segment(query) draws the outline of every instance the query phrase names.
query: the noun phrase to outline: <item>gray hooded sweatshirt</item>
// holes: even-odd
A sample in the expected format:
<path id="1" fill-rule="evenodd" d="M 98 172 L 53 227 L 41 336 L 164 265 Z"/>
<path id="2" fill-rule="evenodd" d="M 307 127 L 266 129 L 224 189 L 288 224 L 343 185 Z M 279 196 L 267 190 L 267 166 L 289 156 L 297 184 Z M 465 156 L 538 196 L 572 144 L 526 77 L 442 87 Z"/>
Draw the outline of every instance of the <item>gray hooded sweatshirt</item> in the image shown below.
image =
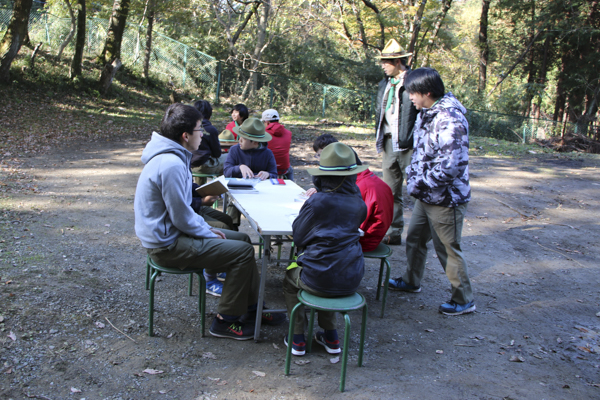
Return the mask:
<path id="1" fill-rule="evenodd" d="M 197 238 L 214 238 L 218 237 L 202 217 L 195 213 L 191 207 L 192 199 L 192 177 L 189 165 L 193 154 L 179 144 L 153 131 L 151 140 L 144 149 L 141 159 L 145 165 L 137 183 L 134 205 L 136 234 L 145 248 L 157 248 L 169 246 L 182 234 Z"/>

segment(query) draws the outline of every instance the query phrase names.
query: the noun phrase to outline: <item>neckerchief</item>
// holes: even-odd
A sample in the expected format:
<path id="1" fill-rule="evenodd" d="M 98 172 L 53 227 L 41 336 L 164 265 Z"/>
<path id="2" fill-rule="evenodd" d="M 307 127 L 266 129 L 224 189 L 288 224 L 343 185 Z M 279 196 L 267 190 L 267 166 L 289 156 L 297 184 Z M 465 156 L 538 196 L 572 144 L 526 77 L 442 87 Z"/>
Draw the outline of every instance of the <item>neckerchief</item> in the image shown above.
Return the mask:
<path id="1" fill-rule="evenodd" d="M 387 100 L 385 112 L 389 111 L 388 110 L 394 102 L 395 98 L 395 91 L 396 85 L 397 85 L 401 82 L 401 78 L 391 78 L 390 82 L 391 86 L 388 92 L 388 98 Z"/>

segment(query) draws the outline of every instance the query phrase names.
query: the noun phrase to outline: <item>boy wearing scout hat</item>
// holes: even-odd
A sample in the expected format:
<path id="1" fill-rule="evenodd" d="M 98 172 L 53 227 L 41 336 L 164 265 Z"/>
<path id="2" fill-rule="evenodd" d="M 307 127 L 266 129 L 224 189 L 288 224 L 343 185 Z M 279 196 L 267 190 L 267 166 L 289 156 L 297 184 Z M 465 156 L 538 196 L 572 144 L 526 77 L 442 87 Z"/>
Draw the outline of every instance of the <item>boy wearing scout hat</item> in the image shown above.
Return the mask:
<path id="1" fill-rule="evenodd" d="M 239 143 L 231 147 L 224 165 L 224 176 L 238 178 L 258 178 L 262 180 L 270 178 L 277 178 L 277 168 L 275 158 L 272 151 L 266 146 L 266 142 L 270 141 L 272 138 L 270 134 L 266 132 L 263 124 L 258 118 L 247 118 L 239 127 L 233 127 L 234 132 L 238 137 Z M 239 226 L 241 214 L 235 206 L 231 205 L 227 209 L 227 214 L 232 217 L 234 225 Z"/>
<path id="2" fill-rule="evenodd" d="M 271 150 L 266 146 L 266 142 L 272 140 L 272 136 L 266 132 L 263 124 L 259 119 L 251 117 L 247 119 L 238 127 L 233 128 L 234 133 L 238 135 L 239 144 L 235 145 L 231 147 L 225 164 L 224 171 L 225 177 L 248 178 L 259 178 L 262 180 L 272 177 L 277 178 L 277 169 L 275 159 Z"/>
<path id="3" fill-rule="evenodd" d="M 401 244 L 401 235 L 404 227 L 402 186 L 405 179 L 405 170 L 410 165 L 413 146 L 412 130 L 416 119 L 417 111 L 404 88 L 404 80 L 411 70 L 407 65 L 408 57 L 413 54 L 405 52 L 395 39 L 390 39 L 381 53 L 380 60 L 381 66 L 386 76 L 379 84 L 376 107 L 376 144 L 377 152 L 382 154 L 383 181 L 391 187 L 394 200 L 394 213 L 392 224 L 383 240 L 385 244 L 397 245 Z"/>
<path id="4" fill-rule="evenodd" d="M 359 227 L 366 217 L 367 209 L 356 183 L 356 175 L 368 167 L 357 165 L 355 155 L 352 149 L 344 144 L 337 142 L 325 147 L 321 153 L 319 168 L 309 168 L 308 172 L 313 176 L 313 182 L 317 189 L 316 193 L 306 200 L 293 224 L 293 238 L 299 254 L 297 261 L 288 268 L 283 284 L 283 289 L 287 308 L 289 315 L 298 302 L 297 294 L 300 289 L 321 297 L 337 297 L 351 295 L 357 290 L 364 274 L 364 260 L 359 238 Z M 315 340 L 325 348 L 328 353 L 337 354 L 341 352 L 336 327 L 335 313 L 318 311 L 318 325 L 325 330 L 316 333 Z M 305 355 L 306 340 L 304 336 L 305 316 L 303 309 L 297 311 L 293 331 L 292 354 L 299 356 Z M 287 336 L 283 342 L 288 345 Z"/>

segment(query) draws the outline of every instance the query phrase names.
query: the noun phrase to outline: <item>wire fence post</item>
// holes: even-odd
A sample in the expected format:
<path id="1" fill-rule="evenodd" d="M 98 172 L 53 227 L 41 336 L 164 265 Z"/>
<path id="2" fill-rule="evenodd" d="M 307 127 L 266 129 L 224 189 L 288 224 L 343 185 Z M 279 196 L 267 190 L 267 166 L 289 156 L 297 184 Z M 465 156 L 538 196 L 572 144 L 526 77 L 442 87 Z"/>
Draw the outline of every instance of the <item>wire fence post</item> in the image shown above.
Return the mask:
<path id="1" fill-rule="evenodd" d="M 269 108 L 273 108 L 274 93 L 274 89 L 273 82 L 271 79 L 270 86 L 270 97 Z"/>
<path id="2" fill-rule="evenodd" d="M 182 87 L 185 88 L 186 80 L 186 76 L 187 58 L 187 46 L 185 46 L 184 49 L 184 56 L 182 72 Z"/>
<path id="3" fill-rule="evenodd" d="M 48 14 L 46 13 L 44 13 L 45 18 L 45 28 L 46 38 L 49 48 L 50 46 L 50 41 L 48 25 Z"/>
<path id="4" fill-rule="evenodd" d="M 327 88 L 325 85 L 323 88 L 323 93 L 322 110 L 322 117 L 325 118 L 326 102 Z"/>
<path id="5" fill-rule="evenodd" d="M 221 77 L 221 61 L 218 61 L 217 64 L 217 83 L 216 88 L 214 104 L 219 104 L 220 98 L 219 100 L 220 95 Z"/>

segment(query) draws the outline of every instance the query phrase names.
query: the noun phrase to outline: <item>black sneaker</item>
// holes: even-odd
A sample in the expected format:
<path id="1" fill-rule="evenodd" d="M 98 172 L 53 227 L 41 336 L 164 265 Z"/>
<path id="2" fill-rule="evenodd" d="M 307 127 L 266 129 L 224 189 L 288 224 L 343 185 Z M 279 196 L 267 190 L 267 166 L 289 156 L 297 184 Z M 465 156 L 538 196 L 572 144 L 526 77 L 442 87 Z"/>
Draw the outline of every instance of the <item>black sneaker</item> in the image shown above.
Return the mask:
<path id="1" fill-rule="evenodd" d="M 269 325 L 274 326 L 279 325 L 287 321 L 286 313 L 273 313 L 267 312 L 262 314 L 262 325 Z M 240 322 L 246 324 L 255 324 L 256 318 L 256 311 L 250 312 L 245 314 L 240 318 Z"/>
<path id="2" fill-rule="evenodd" d="M 292 342 L 292 349 L 291 353 L 296 356 L 304 356 L 306 351 L 306 344 L 307 343 L 303 342 L 298 343 Z M 284 343 L 287 348 L 288 344 L 288 336 L 284 336 Z"/>
<path id="3" fill-rule="evenodd" d="M 230 338 L 236 340 L 248 340 L 253 338 L 255 331 L 254 326 L 248 324 L 244 324 L 238 321 L 229 322 L 224 320 L 221 320 L 215 317 L 209 329 L 210 334 L 217 337 Z"/>
<path id="4" fill-rule="evenodd" d="M 417 286 L 411 285 L 403 281 L 401 277 L 400 278 L 392 279 L 389 280 L 388 287 L 391 290 L 395 290 L 409 292 L 417 293 L 421 291 L 421 287 Z"/>
<path id="5" fill-rule="evenodd" d="M 325 334 L 325 333 L 321 331 L 316 333 L 314 339 L 315 337 L 316 342 L 324 347 L 329 354 L 338 354 L 341 352 L 340 341 L 338 340 L 331 342 L 326 339 Z"/>

